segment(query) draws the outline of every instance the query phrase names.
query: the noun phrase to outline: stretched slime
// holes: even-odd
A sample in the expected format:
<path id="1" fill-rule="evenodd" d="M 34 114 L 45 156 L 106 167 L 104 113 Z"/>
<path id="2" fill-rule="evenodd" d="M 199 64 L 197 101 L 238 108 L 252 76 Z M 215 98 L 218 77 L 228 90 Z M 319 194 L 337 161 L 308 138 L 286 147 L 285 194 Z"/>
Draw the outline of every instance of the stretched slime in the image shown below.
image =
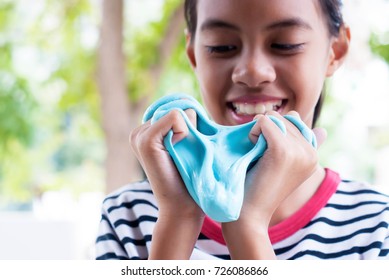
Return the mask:
<path id="1" fill-rule="evenodd" d="M 152 104 L 146 111 L 143 118 L 143 122 L 150 120 L 154 123 L 172 110 L 178 110 L 182 115 L 189 129 L 189 135 L 178 143 L 172 144 L 172 130 L 164 137 L 164 144 L 175 164 L 190 195 L 206 214 L 212 219 L 219 222 L 235 221 L 239 218 L 245 191 L 245 179 L 248 171 L 266 151 L 267 145 L 265 138 L 261 134 L 256 144 L 250 141 L 248 135 L 256 120 L 245 124 L 234 126 L 226 126 L 220 125 L 210 120 L 201 104 L 191 96 L 183 94 L 176 94 L 163 97 Z M 314 133 L 299 118 L 289 115 L 283 116 L 294 124 L 300 131 L 306 140 L 316 148 L 316 139 Z M 192 124 L 185 113 L 185 109 L 194 109 L 197 114 L 197 128 Z M 269 116 L 285 135 L 286 129 L 284 123 L 275 117 Z"/>

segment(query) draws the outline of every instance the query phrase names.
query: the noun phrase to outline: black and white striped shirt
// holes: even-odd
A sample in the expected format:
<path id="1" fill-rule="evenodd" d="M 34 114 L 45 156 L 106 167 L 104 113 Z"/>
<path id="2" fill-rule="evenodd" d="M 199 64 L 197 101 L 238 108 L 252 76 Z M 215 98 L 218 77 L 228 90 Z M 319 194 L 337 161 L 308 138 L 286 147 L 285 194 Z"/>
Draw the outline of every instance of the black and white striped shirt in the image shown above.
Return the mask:
<path id="1" fill-rule="evenodd" d="M 278 259 L 389 259 L 389 196 L 381 192 L 377 188 L 364 183 L 341 180 L 337 173 L 326 168 L 326 177 L 314 195 L 303 207 L 290 217 L 269 229 L 269 235 Z M 150 248 L 152 235 L 158 214 L 158 209 L 156 200 L 147 181 L 143 181 L 125 186 L 109 196 L 104 200 L 102 208 L 102 216 L 99 228 L 99 234 L 96 241 L 96 259 L 147 259 Z M 206 218 L 194 250 L 190 259 L 229 259 L 230 257 L 222 235 L 220 225 L 210 219 Z"/>

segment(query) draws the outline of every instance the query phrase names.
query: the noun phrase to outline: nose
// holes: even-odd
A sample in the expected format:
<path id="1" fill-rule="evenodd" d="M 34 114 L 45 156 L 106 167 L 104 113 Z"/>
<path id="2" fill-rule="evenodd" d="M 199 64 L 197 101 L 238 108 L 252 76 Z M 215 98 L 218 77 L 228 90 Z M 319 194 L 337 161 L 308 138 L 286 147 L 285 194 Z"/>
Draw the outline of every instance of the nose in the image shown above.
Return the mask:
<path id="1" fill-rule="evenodd" d="M 232 74 L 232 80 L 234 83 L 244 85 L 251 88 L 255 88 L 260 86 L 264 83 L 268 83 L 273 82 L 276 78 L 276 72 L 270 58 L 265 55 L 261 50 L 255 50 L 242 55 L 239 61 L 235 67 Z"/>

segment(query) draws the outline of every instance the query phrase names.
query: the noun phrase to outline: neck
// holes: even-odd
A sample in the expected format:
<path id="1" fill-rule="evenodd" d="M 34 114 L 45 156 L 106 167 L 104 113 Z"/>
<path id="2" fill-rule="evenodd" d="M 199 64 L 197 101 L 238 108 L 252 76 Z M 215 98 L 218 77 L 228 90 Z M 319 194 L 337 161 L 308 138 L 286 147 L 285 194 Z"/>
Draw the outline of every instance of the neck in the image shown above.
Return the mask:
<path id="1" fill-rule="evenodd" d="M 310 177 L 302 184 L 292 193 L 286 198 L 273 214 L 270 224 L 270 226 L 273 226 L 284 220 L 292 215 L 297 211 L 305 204 L 307 203 L 317 190 L 325 177 L 325 169 L 319 166 L 312 176 Z"/>

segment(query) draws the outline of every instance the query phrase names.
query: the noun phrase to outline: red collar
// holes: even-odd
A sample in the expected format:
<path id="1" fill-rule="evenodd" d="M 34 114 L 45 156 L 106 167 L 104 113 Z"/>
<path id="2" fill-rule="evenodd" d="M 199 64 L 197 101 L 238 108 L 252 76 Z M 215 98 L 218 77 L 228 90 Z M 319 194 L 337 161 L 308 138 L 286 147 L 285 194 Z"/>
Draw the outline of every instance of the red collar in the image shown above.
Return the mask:
<path id="1" fill-rule="evenodd" d="M 341 180 L 337 173 L 329 169 L 325 169 L 326 173 L 325 177 L 323 181 L 316 192 L 309 201 L 290 217 L 279 223 L 269 228 L 269 234 L 272 244 L 276 243 L 290 236 L 308 224 L 313 218 L 327 203 L 330 198 L 335 192 Z M 222 244 L 226 244 L 223 237 L 220 224 L 214 221 L 207 216 L 206 215 L 201 231 L 205 236 Z"/>

